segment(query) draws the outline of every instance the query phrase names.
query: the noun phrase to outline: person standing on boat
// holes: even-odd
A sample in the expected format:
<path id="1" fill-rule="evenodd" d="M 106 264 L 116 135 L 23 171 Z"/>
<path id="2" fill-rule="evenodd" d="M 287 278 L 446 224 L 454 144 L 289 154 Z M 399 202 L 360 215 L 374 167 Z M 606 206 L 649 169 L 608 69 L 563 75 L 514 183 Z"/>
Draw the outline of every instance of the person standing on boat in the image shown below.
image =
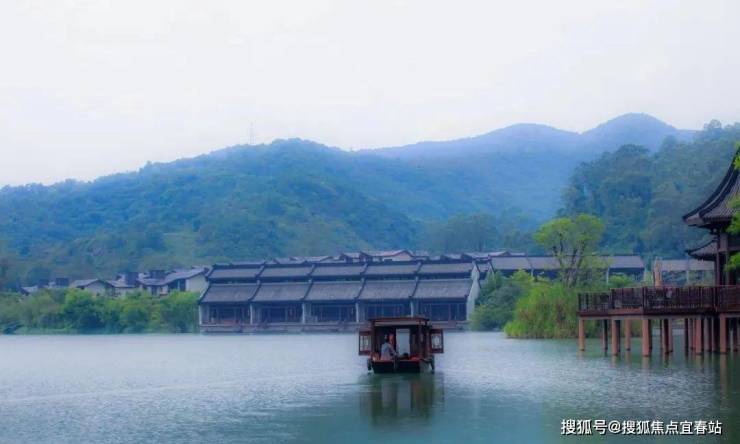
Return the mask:
<path id="1" fill-rule="evenodd" d="M 381 360 L 390 360 L 396 356 L 396 352 L 391 344 L 387 335 L 384 338 L 384 342 L 381 347 Z"/>

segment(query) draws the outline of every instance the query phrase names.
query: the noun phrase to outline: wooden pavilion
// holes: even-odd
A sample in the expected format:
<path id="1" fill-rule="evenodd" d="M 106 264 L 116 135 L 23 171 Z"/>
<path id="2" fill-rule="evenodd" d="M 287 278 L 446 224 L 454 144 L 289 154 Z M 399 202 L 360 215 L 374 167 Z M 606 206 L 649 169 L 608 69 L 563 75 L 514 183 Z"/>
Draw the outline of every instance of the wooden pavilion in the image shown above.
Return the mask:
<path id="1" fill-rule="evenodd" d="M 633 324 L 637 323 L 642 328 L 642 355 L 651 356 L 653 323 L 659 326 L 661 351 L 665 354 L 673 353 L 673 336 L 675 323 L 679 321 L 683 325 L 684 351 L 697 353 L 712 352 L 725 353 L 738 350 L 738 320 L 740 316 L 740 288 L 737 284 L 737 273 L 726 267 L 732 255 L 740 251 L 740 236 L 729 233 L 728 229 L 735 211 L 733 203 L 740 193 L 740 183 L 734 161 L 717 188 L 700 206 L 683 216 L 684 222 L 691 226 L 707 229 L 713 238 L 711 242 L 688 251 L 695 259 L 714 261 L 715 285 L 675 287 L 665 286 L 617 289 L 607 292 L 579 294 L 579 331 L 579 350 L 585 350 L 585 320 L 602 322 L 602 348 L 607 351 L 611 342 L 612 355 L 619 355 L 622 345 L 621 337 L 624 333 L 624 348 L 630 351 Z"/>

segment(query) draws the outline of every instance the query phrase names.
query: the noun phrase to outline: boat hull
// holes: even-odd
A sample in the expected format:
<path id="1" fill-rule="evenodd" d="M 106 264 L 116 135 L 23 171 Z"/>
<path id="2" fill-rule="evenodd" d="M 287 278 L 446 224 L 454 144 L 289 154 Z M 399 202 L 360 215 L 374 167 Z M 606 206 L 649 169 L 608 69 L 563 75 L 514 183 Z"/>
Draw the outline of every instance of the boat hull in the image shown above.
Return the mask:
<path id="1" fill-rule="evenodd" d="M 377 374 L 394 373 L 413 373 L 430 372 L 434 370 L 431 364 L 425 360 L 413 359 L 415 360 L 405 360 L 401 359 L 396 361 L 380 360 L 372 360 L 371 365 L 373 372 Z"/>

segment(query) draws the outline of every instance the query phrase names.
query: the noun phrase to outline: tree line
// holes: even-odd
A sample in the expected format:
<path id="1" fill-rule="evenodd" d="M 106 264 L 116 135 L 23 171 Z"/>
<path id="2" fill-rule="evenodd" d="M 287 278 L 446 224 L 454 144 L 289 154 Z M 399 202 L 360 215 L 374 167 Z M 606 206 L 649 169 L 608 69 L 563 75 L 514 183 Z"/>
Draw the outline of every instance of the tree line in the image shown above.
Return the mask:
<path id="1" fill-rule="evenodd" d="M 153 296 L 147 292 L 139 291 L 128 294 L 124 297 L 97 296 L 79 289 L 66 290 L 41 290 L 29 296 L 23 296 L 17 293 L 0 293 L 0 330 L 34 333 L 126 333 L 167 332 L 182 333 L 198 331 L 197 306 L 198 295 L 190 292 L 173 292 L 164 297 Z"/>
<path id="2" fill-rule="evenodd" d="M 559 338 L 576 336 L 577 329 L 578 292 L 585 291 L 602 290 L 608 287 L 622 287 L 641 284 L 625 276 L 611 274 L 608 286 L 605 281 L 606 264 L 597 259 L 598 248 L 605 229 L 604 223 L 596 216 L 581 214 L 576 216 L 557 218 L 545 223 L 534 233 L 533 238 L 543 250 L 553 255 L 559 265 L 558 276 L 554 279 L 531 276 L 528 272 L 521 270 L 508 277 L 503 276 L 499 271 L 490 274 L 482 286 L 472 318 L 472 328 L 479 330 L 503 329 L 509 337 L 538 338 Z"/>

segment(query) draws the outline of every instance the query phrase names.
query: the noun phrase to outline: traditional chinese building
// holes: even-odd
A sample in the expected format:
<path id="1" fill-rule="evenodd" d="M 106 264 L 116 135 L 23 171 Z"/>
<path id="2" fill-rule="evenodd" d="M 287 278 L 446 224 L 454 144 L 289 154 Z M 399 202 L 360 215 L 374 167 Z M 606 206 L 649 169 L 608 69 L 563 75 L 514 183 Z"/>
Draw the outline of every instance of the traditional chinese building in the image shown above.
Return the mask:
<path id="1" fill-rule="evenodd" d="M 462 328 L 466 325 L 480 290 L 480 270 L 474 261 L 391 260 L 362 262 L 281 264 L 275 263 L 240 263 L 216 264 L 207 276 L 208 285 L 198 302 L 201 330 L 207 332 L 244 332 L 264 330 L 352 330 L 363 324 L 366 320 L 379 317 L 425 315 L 444 328 Z"/>
<path id="2" fill-rule="evenodd" d="M 683 220 L 689 225 L 708 230 L 712 237 L 710 242 L 697 248 L 686 251 L 697 259 L 712 260 L 714 264 L 716 285 L 733 285 L 737 283 L 737 273 L 726 269 L 726 265 L 733 254 L 740 251 L 740 236 L 728 233 L 727 230 L 731 222 L 734 211 L 732 204 L 733 199 L 737 197 L 740 190 L 740 184 L 738 180 L 738 172 L 733 162 L 717 188 L 700 206 L 683 216 Z"/>
<path id="3" fill-rule="evenodd" d="M 584 293 L 579 295 L 578 350 L 585 350 L 585 321 L 601 322 L 602 346 L 605 351 L 610 347 L 613 356 L 620 355 L 623 346 L 629 352 L 631 345 L 633 324 L 639 322 L 642 333 L 642 356 L 649 357 L 652 353 L 652 335 L 654 323 L 659 326 L 661 353 L 672 354 L 674 346 L 673 336 L 676 322 L 683 324 L 683 347 L 685 353 L 702 354 L 706 352 L 726 353 L 739 350 L 740 310 L 740 287 L 737 283 L 737 273 L 725 267 L 734 253 L 740 252 L 740 237 L 728 232 L 734 212 L 733 203 L 739 192 L 738 172 L 733 162 L 717 188 L 700 206 L 683 216 L 683 220 L 689 225 L 709 230 L 711 241 L 687 252 L 696 259 L 712 261 L 716 286 L 688 285 L 680 287 L 662 285 L 662 272 L 656 275 L 656 286 L 648 287 L 611 289 L 607 292 Z M 692 264 L 688 262 L 678 266 L 690 282 Z M 658 266 L 664 268 L 671 268 L 673 264 L 665 263 Z"/>

